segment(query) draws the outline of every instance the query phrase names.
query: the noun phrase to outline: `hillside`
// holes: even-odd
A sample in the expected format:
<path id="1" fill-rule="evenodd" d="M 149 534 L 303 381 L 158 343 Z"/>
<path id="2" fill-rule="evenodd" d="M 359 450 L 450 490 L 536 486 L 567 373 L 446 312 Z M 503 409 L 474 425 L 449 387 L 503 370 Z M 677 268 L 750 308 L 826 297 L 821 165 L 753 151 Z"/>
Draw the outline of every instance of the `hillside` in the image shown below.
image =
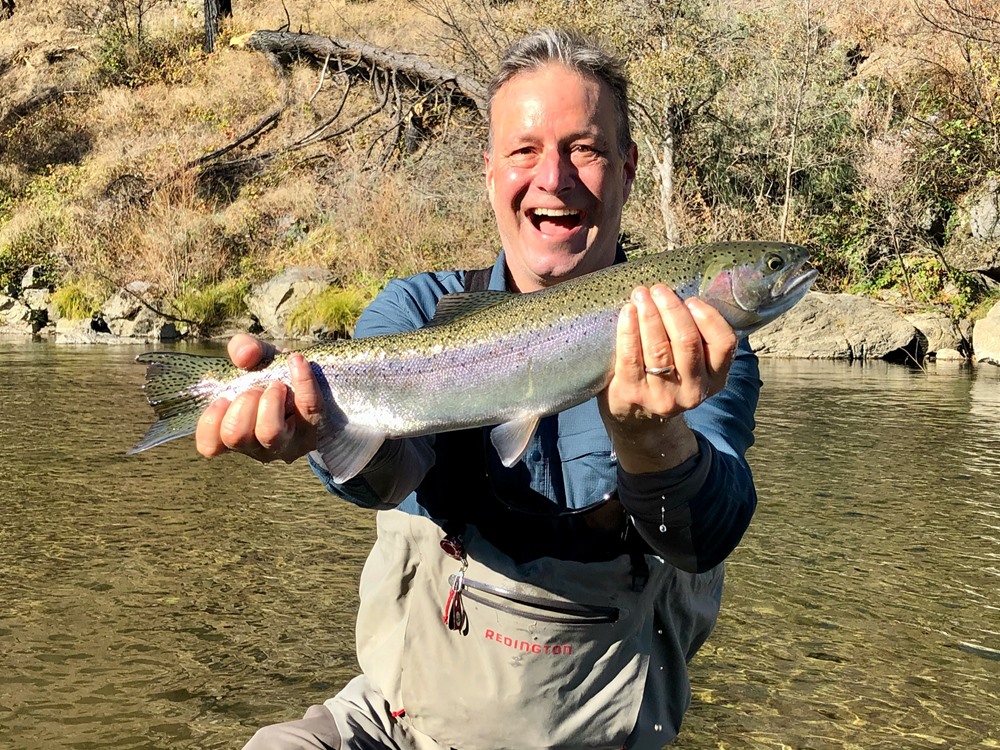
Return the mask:
<path id="1" fill-rule="evenodd" d="M 421 56 L 482 82 L 505 41 L 534 26 L 572 19 L 626 55 L 633 80 L 642 170 L 624 221 L 628 242 L 648 249 L 715 239 L 782 238 L 814 246 L 826 289 L 889 295 L 901 304 L 967 315 L 989 295 L 1000 266 L 1000 228 L 969 225 L 979 202 L 995 197 L 1000 149 L 1000 14 L 989 2 L 945 0 L 884 3 L 877 11 L 860 2 L 742 2 L 717 6 L 690 2 L 460 2 L 237 2 L 213 53 L 204 53 L 202 5 L 162 0 L 5 0 L 0 19 L 0 286 L 18 283 L 27 266 L 41 266 L 65 314 L 88 316 L 113 287 L 137 279 L 148 281 L 166 308 L 208 324 L 237 311 L 248 284 L 291 265 L 322 265 L 361 303 L 389 277 L 432 267 L 481 265 L 497 251 L 492 218 L 481 187 L 484 128 L 480 112 L 441 86 L 414 86 L 412 78 L 335 59 L 267 55 L 246 42 L 261 28 L 316 34 Z"/>

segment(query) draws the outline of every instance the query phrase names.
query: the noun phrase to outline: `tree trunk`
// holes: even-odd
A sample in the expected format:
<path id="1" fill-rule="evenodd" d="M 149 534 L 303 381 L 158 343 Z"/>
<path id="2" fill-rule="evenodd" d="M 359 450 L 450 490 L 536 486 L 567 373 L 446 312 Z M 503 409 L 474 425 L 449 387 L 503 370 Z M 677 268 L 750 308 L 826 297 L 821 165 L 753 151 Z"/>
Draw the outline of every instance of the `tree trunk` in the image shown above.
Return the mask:
<path id="1" fill-rule="evenodd" d="M 675 136 L 672 117 L 668 106 L 668 112 L 665 118 L 666 129 L 662 145 L 662 155 L 657 164 L 660 180 L 660 208 L 667 244 L 667 249 L 671 250 L 677 247 L 679 240 L 679 230 L 673 208 L 674 192 L 674 172 Z"/>
<path id="2" fill-rule="evenodd" d="M 203 48 L 205 52 L 209 53 L 213 52 L 218 33 L 221 27 L 221 21 L 223 17 L 232 17 L 232 4 L 231 0 L 204 0 L 205 35 Z"/>

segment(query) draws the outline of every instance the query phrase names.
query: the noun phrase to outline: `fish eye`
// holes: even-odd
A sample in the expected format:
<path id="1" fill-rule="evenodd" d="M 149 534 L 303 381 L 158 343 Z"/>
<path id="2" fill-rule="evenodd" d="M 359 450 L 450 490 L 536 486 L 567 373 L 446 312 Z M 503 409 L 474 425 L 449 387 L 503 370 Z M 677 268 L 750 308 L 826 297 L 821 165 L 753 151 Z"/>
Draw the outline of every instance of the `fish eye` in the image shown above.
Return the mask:
<path id="1" fill-rule="evenodd" d="M 784 260 L 780 255 L 772 253 L 767 255 L 765 262 L 767 269 L 772 272 L 780 270 L 784 265 Z"/>

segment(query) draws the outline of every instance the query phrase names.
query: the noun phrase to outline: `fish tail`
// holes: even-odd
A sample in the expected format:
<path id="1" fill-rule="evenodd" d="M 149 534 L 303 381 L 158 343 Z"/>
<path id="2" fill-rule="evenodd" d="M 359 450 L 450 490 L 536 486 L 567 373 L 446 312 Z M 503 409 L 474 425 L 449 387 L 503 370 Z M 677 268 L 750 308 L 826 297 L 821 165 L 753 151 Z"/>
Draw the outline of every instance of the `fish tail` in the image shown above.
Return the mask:
<path id="1" fill-rule="evenodd" d="M 150 352 L 137 356 L 136 361 L 147 366 L 144 392 L 158 419 L 148 430 L 144 436 L 126 455 L 132 455 L 172 440 L 192 434 L 202 413 L 217 396 L 241 371 L 226 358 L 173 352 Z"/>

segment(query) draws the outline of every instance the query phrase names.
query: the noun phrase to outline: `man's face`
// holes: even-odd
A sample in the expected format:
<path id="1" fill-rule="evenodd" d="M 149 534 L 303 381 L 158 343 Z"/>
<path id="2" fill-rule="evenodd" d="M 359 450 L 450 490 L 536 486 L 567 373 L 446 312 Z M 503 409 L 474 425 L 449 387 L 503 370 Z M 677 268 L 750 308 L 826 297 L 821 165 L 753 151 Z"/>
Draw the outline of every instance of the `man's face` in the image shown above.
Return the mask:
<path id="1" fill-rule="evenodd" d="M 609 87 L 555 62 L 539 69 L 514 76 L 496 93 L 492 105 L 492 150 L 485 155 L 487 187 L 514 287 L 521 292 L 531 291 L 611 265 L 620 228 L 622 206 L 628 196 L 635 173 L 636 151 L 634 145 L 623 158 L 618 149 L 614 103 Z"/>

